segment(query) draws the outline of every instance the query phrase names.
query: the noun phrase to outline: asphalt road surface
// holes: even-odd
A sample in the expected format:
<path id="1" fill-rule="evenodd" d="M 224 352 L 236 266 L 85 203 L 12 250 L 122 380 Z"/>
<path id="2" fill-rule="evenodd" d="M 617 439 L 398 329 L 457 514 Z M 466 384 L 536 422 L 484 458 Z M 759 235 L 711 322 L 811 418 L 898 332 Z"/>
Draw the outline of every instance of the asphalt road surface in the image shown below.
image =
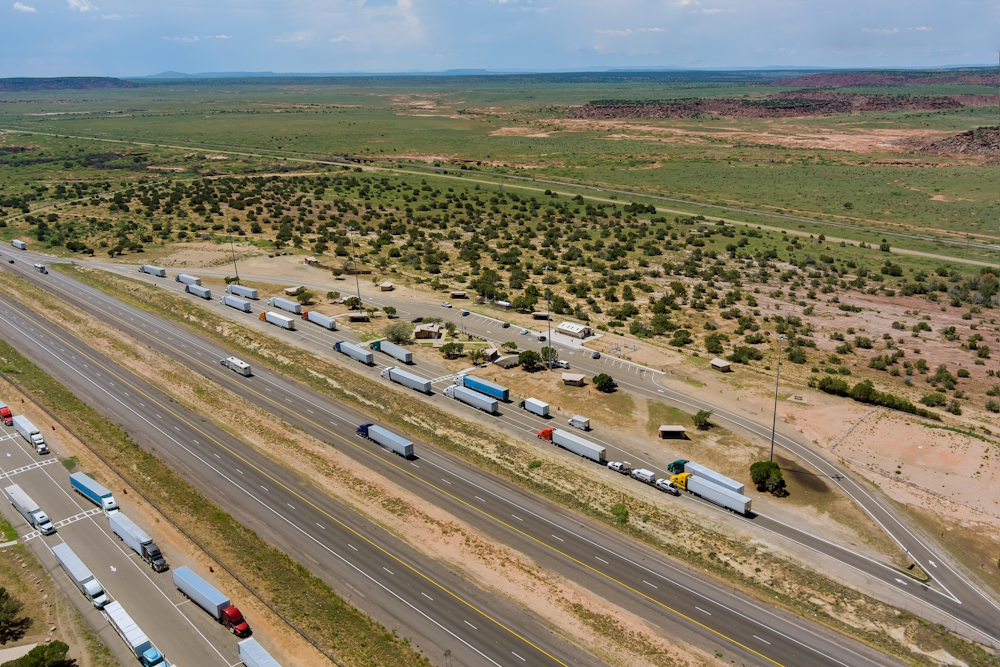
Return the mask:
<path id="1" fill-rule="evenodd" d="M 42 508 L 57 527 L 57 532 L 49 536 L 40 536 L 4 498 L 0 505 L 3 514 L 18 531 L 18 535 L 39 559 L 85 620 L 123 666 L 135 663 L 135 658 L 104 616 L 80 592 L 59 565 L 51 550 L 57 544 L 66 543 L 93 573 L 112 600 L 117 600 L 172 664 L 229 667 L 239 663 L 236 638 L 174 587 L 170 572 L 156 573 L 115 535 L 101 510 L 70 488 L 69 473 L 60 463 L 56 443 L 49 437 L 52 453 L 45 455 L 36 454 L 13 428 L 0 425 L 0 486 L 18 485 Z M 131 505 L 121 495 L 115 494 L 127 516 L 142 524 L 130 510 Z M 148 526 L 142 526 L 155 540 L 156 531 Z M 163 552 L 170 563 L 172 554 L 168 549 Z M 18 414 L 18 405 L 10 404 L 14 413 Z"/>
<path id="2" fill-rule="evenodd" d="M 893 568 L 859 554 L 852 549 L 759 514 L 747 518 L 756 525 L 838 561 L 877 580 L 921 604 L 928 605 L 984 642 L 1000 645 L 1000 605 L 943 557 L 937 546 L 917 534 L 870 485 L 858 483 L 846 470 L 828 461 L 806 443 L 782 431 L 780 424 L 774 443 L 836 486 L 866 512 L 930 578 L 926 585 Z M 622 388 L 639 395 L 664 401 L 694 413 L 701 408 L 713 412 L 713 418 L 755 439 L 770 441 L 771 426 L 671 389 L 662 383 L 663 372 L 606 354 L 595 360 L 587 349 L 553 342 L 561 359 L 570 359 L 573 371 L 591 375 L 602 372 L 611 373 Z M 400 318 L 436 316 L 455 323 L 457 327 L 498 344 L 513 339 L 523 348 L 540 349 L 550 343 L 538 341 L 540 335 L 550 336 L 547 327 L 520 336 L 518 326 L 502 329 L 502 320 L 474 312 L 462 317 L 462 301 L 456 301 L 454 309 L 393 299 L 391 293 L 362 294 L 365 303 L 396 306 Z M 329 350 L 336 340 L 358 341 L 349 331 L 330 332 L 309 322 L 298 321 L 298 331 L 290 332 L 257 321 L 257 313 L 243 314 L 216 301 L 203 304 L 228 317 L 233 317 L 251 326 L 265 327 L 269 334 L 294 340 L 335 359 L 344 359 L 358 371 L 377 376 L 381 369 L 398 363 L 386 355 L 375 353 L 376 364 L 369 369 Z M 520 433 L 534 432 L 555 424 L 507 404 L 493 417 L 466 405 L 467 414 L 474 419 L 493 419 Z M 608 448 L 608 460 L 621 459 L 656 472 L 658 477 L 670 477 L 662 465 L 604 435 L 592 434 L 583 436 Z M 431 380 L 437 394 L 429 400 L 451 403 L 440 392 L 451 383 L 455 374 L 422 361 L 419 367 L 406 369 Z M 183 285 L 169 278 L 157 278 L 114 264 L 101 264 L 102 268 L 150 282 L 183 295 Z M 52 289 L 66 290 L 61 281 L 70 279 L 60 275 L 38 281 Z M 715 512 L 718 508 L 693 496 L 685 496 L 686 501 L 702 503 L 704 510 Z M 257 310 L 267 310 L 265 301 L 253 303 Z M 202 276 L 226 273 L 204 270 Z M 17 252 L 4 249 L 0 256 Z"/>
<path id="3" fill-rule="evenodd" d="M 27 272 L 25 276 L 54 290 L 60 296 L 120 327 L 144 342 L 323 439 L 403 485 L 537 559 L 541 563 L 642 614 L 657 625 L 677 628 L 728 653 L 736 653 L 745 662 L 761 664 L 885 664 L 892 662 L 840 638 L 833 638 L 806 623 L 774 612 L 699 577 L 686 568 L 663 561 L 656 553 L 624 540 L 598 526 L 582 526 L 576 517 L 418 442 L 418 460 L 407 462 L 354 435 L 355 424 L 370 420 L 356 411 L 261 367 L 247 379 L 219 365 L 218 359 L 233 353 L 183 328 L 128 306 L 59 274 L 41 276 Z M 84 357 L 72 352 L 85 347 L 63 332 L 42 335 L 43 328 L 54 332 L 58 329 L 8 302 L 9 314 L 0 315 L 0 332 L 10 325 L 26 328 L 38 348 L 32 356 L 55 356 L 79 365 Z M 91 394 L 104 381 L 103 391 L 113 392 L 110 361 L 99 377 L 96 362 L 81 369 L 95 385 L 81 389 Z"/>

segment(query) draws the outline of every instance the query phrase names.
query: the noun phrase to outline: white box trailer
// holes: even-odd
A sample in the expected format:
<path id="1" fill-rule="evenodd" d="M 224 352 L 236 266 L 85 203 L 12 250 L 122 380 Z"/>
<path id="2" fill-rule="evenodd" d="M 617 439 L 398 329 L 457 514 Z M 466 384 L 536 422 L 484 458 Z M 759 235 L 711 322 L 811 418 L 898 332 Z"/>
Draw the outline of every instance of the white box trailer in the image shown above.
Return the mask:
<path id="1" fill-rule="evenodd" d="M 211 300 L 212 297 L 210 289 L 197 285 L 191 284 L 187 284 L 185 288 L 186 292 L 207 300 Z"/>
<path id="2" fill-rule="evenodd" d="M 247 667 L 282 667 L 254 638 L 249 638 L 238 643 L 238 653 L 239 657 Z"/>
<path id="3" fill-rule="evenodd" d="M 231 284 L 227 286 L 226 292 L 237 296 L 244 297 L 254 300 L 258 299 L 258 293 L 256 289 L 235 284 Z"/>
<path id="4" fill-rule="evenodd" d="M 120 511 L 108 515 L 110 527 L 115 534 L 157 572 L 165 571 L 168 566 L 158 547 L 149 536 Z"/>
<path id="5" fill-rule="evenodd" d="M 586 431 L 590 430 L 590 419 L 580 415 L 575 415 L 568 420 L 569 425 L 580 430 Z"/>
<path id="6" fill-rule="evenodd" d="M 32 424 L 24 415 L 17 415 L 12 418 L 13 425 L 15 429 L 22 437 L 27 442 L 40 454 L 47 454 L 49 450 L 39 429 Z"/>
<path id="7" fill-rule="evenodd" d="M 35 529 L 45 535 L 55 534 L 56 529 L 45 513 L 17 484 L 4 489 L 4 493 L 10 503 L 25 519 Z"/>
<path id="8" fill-rule="evenodd" d="M 100 583 L 91 572 L 67 544 L 62 543 L 52 547 L 52 551 L 60 565 L 82 594 L 89 599 L 96 608 L 101 609 L 110 601 Z"/>
<path id="9" fill-rule="evenodd" d="M 298 315 L 302 315 L 302 306 L 297 302 L 278 297 L 273 297 L 268 300 L 268 306 L 278 308 Z"/>
<path id="10" fill-rule="evenodd" d="M 413 443 L 402 437 L 391 432 L 375 424 L 367 423 L 360 425 L 356 431 L 357 435 L 364 437 L 381 445 L 406 458 L 413 458 Z"/>
<path id="11" fill-rule="evenodd" d="M 656 479 L 655 473 L 647 469 L 640 468 L 632 471 L 631 476 L 637 480 L 647 484 L 653 484 Z"/>
<path id="12" fill-rule="evenodd" d="M 550 405 L 535 398 L 526 398 L 523 402 L 522 406 L 525 410 L 542 417 L 548 417 L 550 413 Z"/>
<path id="13" fill-rule="evenodd" d="M 443 390 L 446 396 L 494 415 L 498 409 L 498 400 L 494 398 L 466 388 L 462 386 L 454 385 L 450 385 Z"/>
<path id="14" fill-rule="evenodd" d="M 231 307 L 246 313 L 252 312 L 250 302 L 241 298 L 227 294 L 222 296 L 221 301 L 224 305 Z"/>
<path id="15" fill-rule="evenodd" d="M 272 311 L 266 311 L 261 314 L 259 319 L 288 330 L 295 330 L 295 324 L 293 319 Z"/>
<path id="16" fill-rule="evenodd" d="M 739 494 L 743 494 L 745 489 L 744 485 L 702 465 L 688 460 L 684 465 L 684 471 L 692 475 L 704 478 L 722 487 Z"/>
<path id="17" fill-rule="evenodd" d="M 337 330 L 335 318 L 315 311 L 305 311 L 303 314 L 303 319 L 323 327 L 329 330 L 333 331 Z"/>
<path id="18" fill-rule="evenodd" d="M 131 651 L 144 667 L 168 667 L 166 661 L 160 652 L 155 647 L 144 633 L 125 611 L 121 604 L 116 601 L 108 604 L 104 607 L 104 614 L 115 631 L 123 640 Z"/>
<path id="19" fill-rule="evenodd" d="M 601 463 L 606 462 L 606 448 L 591 442 L 572 433 L 561 429 L 555 429 L 550 427 L 539 432 L 540 437 L 551 440 L 555 444 L 581 456 L 595 461 Z M 548 437 L 545 436 L 546 432 L 548 432 Z"/>
<path id="20" fill-rule="evenodd" d="M 370 348 L 384 353 L 405 364 L 413 364 L 412 352 L 401 347 L 386 340 L 379 340 L 370 344 Z"/>
<path id="21" fill-rule="evenodd" d="M 374 362 L 374 357 L 371 351 L 362 348 L 356 345 L 343 341 L 339 341 L 333 345 L 335 350 L 367 365 L 372 365 Z"/>
<path id="22" fill-rule="evenodd" d="M 13 247 L 22 250 L 26 250 L 27 248 L 26 243 L 21 240 L 15 239 L 11 242 Z"/>
<path id="23" fill-rule="evenodd" d="M 139 267 L 139 271 L 157 277 L 166 277 L 166 269 L 152 265 L 144 264 Z"/>
<path id="24" fill-rule="evenodd" d="M 202 282 L 200 278 L 187 274 L 179 274 L 175 277 L 175 281 L 189 285 L 196 285 L 201 286 Z"/>
<path id="25" fill-rule="evenodd" d="M 751 502 L 750 498 L 714 483 L 707 478 L 696 475 L 690 475 L 687 479 L 686 484 L 687 490 L 709 501 L 732 510 L 740 514 L 745 515 L 751 511 Z"/>
<path id="26" fill-rule="evenodd" d="M 431 393 L 431 382 L 421 377 L 403 370 L 397 367 L 385 368 L 381 373 L 381 377 L 426 394 Z"/>

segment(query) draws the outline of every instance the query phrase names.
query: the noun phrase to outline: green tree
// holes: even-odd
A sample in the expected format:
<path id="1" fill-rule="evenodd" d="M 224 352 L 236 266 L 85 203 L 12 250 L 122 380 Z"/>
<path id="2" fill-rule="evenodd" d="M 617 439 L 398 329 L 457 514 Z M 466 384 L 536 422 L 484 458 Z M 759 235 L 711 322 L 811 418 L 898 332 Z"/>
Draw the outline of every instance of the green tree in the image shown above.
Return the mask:
<path id="1" fill-rule="evenodd" d="M 461 356 L 464 350 L 464 344 L 460 343 L 450 342 L 443 345 L 440 349 L 444 357 L 450 359 Z"/>
<path id="2" fill-rule="evenodd" d="M 314 295 L 313 293 L 307 290 L 301 290 L 296 296 L 296 300 L 303 305 L 307 305 L 312 302 Z"/>
<path id="3" fill-rule="evenodd" d="M 710 421 L 712 413 L 711 411 L 703 410 L 699 410 L 693 417 L 694 425 L 700 430 L 706 430 L 711 427 L 712 423 Z"/>
<path id="4" fill-rule="evenodd" d="M 504 350 L 511 351 L 517 350 L 518 344 L 512 341 L 506 341 L 501 346 Z"/>
<path id="5" fill-rule="evenodd" d="M 382 309 L 386 316 L 390 319 L 394 318 L 397 312 L 396 308 L 392 306 L 386 306 L 382 308 Z"/>
<path id="6" fill-rule="evenodd" d="M 482 349 L 477 348 L 470 350 L 469 355 L 470 360 L 473 364 L 477 365 L 481 363 L 484 359 L 485 355 Z"/>
<path id="7" fill-rule="evenodd" d="M 407 342 L 411 339 L 413 330 L 412 326 L 404 322 L 397 321 L 388 324 L 381 330 L 386 339 L 395 344 L 401 344 Z"/>
<path id="8" fill-rule="evenodd" d="M 55 640 L 50 643 L 37 646 L 20 658 L 3 664 L 3 667 L 73 667 L 77 661 L 66 658 L 69 646 L 61 641 Z"/>
<path id="9" fill-rule="evenodd" d="M 334 300 L 338 300 L 341 298 L 341 294 L 337 291 L 328 291 L 326 294 L 326 298 L 332 301 Z"/>
<path id="10" fill-rule="evenodd" d="M 541 361 L 541 355 L 533 350 L 525 350 L 519 353 L 518 358 L 519 364 L 527 371 L 532 371 L 538 366 Z"/>
<path id="11" fill-rule="evenodd" d="M 20 639 L 32 625 L 32 619 L 28 617 L 19 617 L 24 605 L 19 599 L 12 597 L 4 587 L 0 586 L 0 645 Z"/>
<path id="12" fill-rule="evenodd" d="M 677 347 L 681 347 L 691 343 L 693 339 L 689 331 L 682 329 L 677 329 L 673 334 L 673 335 L 669 344 Z"/>
<path id="13" fill-rule="evenodd" d="M 787 495 L 785 488 L 785 483 L 782 472 L 779 465 L 775 462 L 769 461 L 757 461 L 751 465 L 750 470 L 751 478 L 758 491 L 767 491 L 775 495 L 782 496 Z"/>
<path id="14" fill-rule="evenodd" d="M 554 364 L 558 359 L 558 351 L 550 345 L 541 349 L 540 357 L 543 363 L 548 364 L 550 361 Z"/>
<path id="15" fill-rule="evenodd" d="M 345 302 L 346 307 L 351 310 L 360 309 L 361 303 L 360 298 L 353 296 L 348 298 Z"/>
<path id="16" fill-rule="evenodd" d="M 612 506 L 611 511 L 617 522 L 625 526 L 629 521 L 629 511 L 622 503 L 618 503 Z"/>
<path id="17" fill-rule="evenodd" d="M 614 391 L 617 385 L 611 376 L 605 373 L 601 373 L 593 377 L 592 381 L 596 389 L 604 393 L 610 393 Z"/>

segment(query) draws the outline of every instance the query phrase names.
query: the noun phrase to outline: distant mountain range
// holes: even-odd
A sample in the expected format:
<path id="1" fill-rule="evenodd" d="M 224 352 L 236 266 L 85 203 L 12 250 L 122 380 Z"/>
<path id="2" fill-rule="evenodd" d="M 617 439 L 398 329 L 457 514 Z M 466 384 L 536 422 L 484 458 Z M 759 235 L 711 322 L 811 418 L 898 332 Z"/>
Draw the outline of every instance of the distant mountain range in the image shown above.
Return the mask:
<path id="1" fill-rule="evenodd" d="M 208 79 L 231 78 L 307 77 L 377 76 L 422 76 L 426 75 L 441 76 L 459 76 L 501 74 L 508 74 L 513 72 L 492 71 L 483 69 L 456 69 L 437 72 L 430 72 L 418 71 L 390 73 L 354 72 L 320 73 L 285 73 L 263 72 L 207 72 L 192 74 L 173 71 L 168 71 L 142 77 L 135 77 L 134 80 L 149 79 Z"/>
<path id="2" fill-rule="evenodd" d="M 109 77 L 55 77 L 53 78 L 8 78 L 0 79 L 0 92 L 24 92 L 48 90 L 69 90 L 131 88 L 143 87 L 141 83 Z"/>

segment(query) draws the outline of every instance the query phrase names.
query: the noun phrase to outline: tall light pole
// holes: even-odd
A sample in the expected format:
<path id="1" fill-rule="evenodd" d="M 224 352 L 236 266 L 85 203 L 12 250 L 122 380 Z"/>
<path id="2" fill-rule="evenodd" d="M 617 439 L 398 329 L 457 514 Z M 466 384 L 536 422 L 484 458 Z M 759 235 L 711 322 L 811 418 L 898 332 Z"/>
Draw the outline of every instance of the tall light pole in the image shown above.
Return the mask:
<path id="1" fill-rule="evenodd" d="M 772 430 L 770 452 L 770 461 L 773 462 L 773 453 L 775 436 L 777 403 L 778 397 L 778 389 L 780 378 L 781 341 L 787 338 L 784 335 L 778 335 L 778 355 L 775 392 L 774 405 L 774 410 L 772 422 Z"/>
<path id="2" fill-rule="evenodd" d="M 231 250 L 234 266 L 234 270 L 236 274 L 236 284 L 240 284 L 233 240 L 232 235 L 231 226 L 227 220 L 227 227 L 229 235 L 229 239 L 231 244 Z M 225 221 L 226 219 L 227 206 L 223 206 L 223 215 Z"/>
<path id="3" fill-rule="evenodd" d="M 551 291 L 550 286 L 550 273 L 551 269 L 550 265 L 543 268 L 546 272 L 546 287 L 547 309 L 546 313 L 548 325 L 548 333 L 547 342 L 549 349 L 547 354 L 548 366 L 548 371 L 551 372 L 552 368 L 551 316 L 550 299 L 550 295 Z"/>
<path id="4" fill-rule="evenodd" d="M 358 268 L 356 260 L 354 239 L 352 232 L 356 229 L 352 226 L 348 226 L 348 230 L 352 245 L 352 258 L 353 268 L 356 279 L 356 283 L 358 299 L 358 309 L 360 314 L 362 304 L 361 300 L 359 279 L 358 274 Z"/>

